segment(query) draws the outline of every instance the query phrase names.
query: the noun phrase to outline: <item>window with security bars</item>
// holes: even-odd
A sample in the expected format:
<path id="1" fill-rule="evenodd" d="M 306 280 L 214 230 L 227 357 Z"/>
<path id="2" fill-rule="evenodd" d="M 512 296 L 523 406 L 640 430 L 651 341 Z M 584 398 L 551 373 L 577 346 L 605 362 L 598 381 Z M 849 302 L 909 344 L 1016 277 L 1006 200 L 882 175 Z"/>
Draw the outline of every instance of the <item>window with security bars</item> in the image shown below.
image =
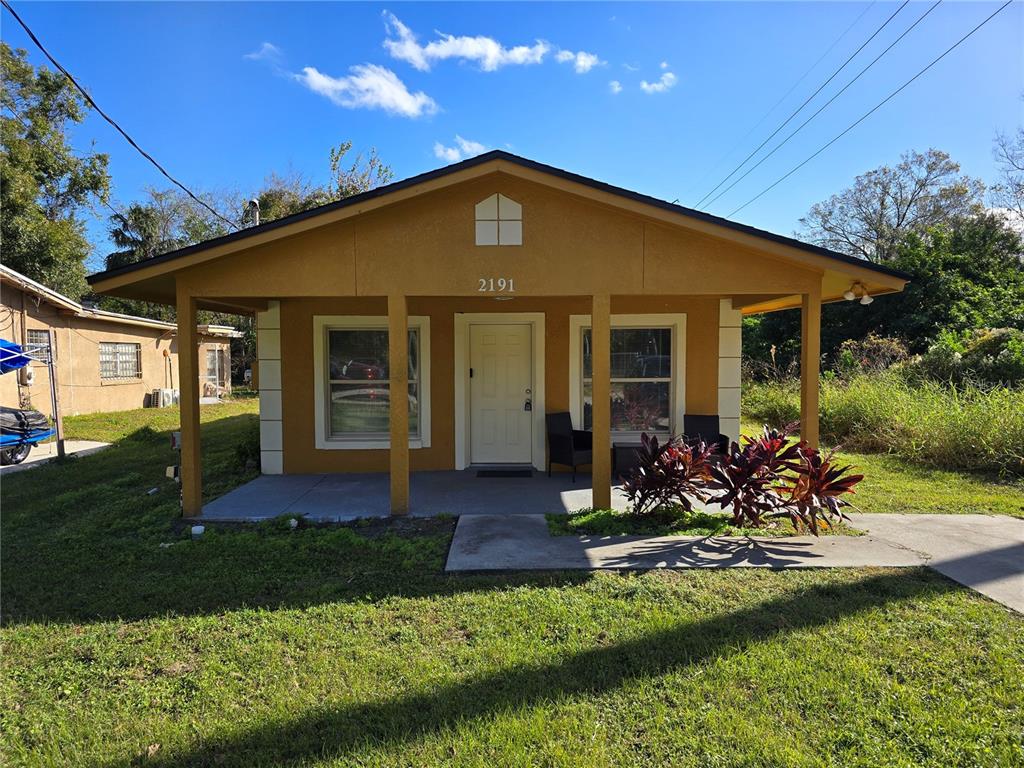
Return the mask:
<path id="1" fill-rule="evenodd" d="M 31 329 L 27 331 L 27 338 L 28 352 L 35 358 L 42 362 L 48 362 L 51 350 L 49 330 Z"/>
<path id="2" fill-rule="evenodd" d="M 141 364 L 141 345 L 136 343 L 125 343 L 101 342 L 99 346 L 100 362 L 100 379 L 109 380 L 137 379 L 142 377 Z"/>

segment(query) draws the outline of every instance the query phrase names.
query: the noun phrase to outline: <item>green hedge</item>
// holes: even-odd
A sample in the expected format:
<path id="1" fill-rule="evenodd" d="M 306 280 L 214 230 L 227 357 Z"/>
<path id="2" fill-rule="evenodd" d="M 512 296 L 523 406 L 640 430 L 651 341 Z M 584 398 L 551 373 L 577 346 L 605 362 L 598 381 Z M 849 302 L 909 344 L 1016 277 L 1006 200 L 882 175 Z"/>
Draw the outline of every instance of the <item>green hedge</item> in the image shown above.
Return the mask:
<path id="1" fill-rule="evenodd" d="M 894 371 L 843 379 L 823 379 L 821 391 L 821 430 L 823 441 L 852 451 L 892 453 L 918 463 L 949 469 L 992 471 L 1024 476 L 1024 390 L 1004 387 L 983 388 L 970 384 L 956 386 L 932 382 L 911 383 Z M 799 382 L 791 381 L 780 383 L 749 383 L 744 385 L 743 410 L 746 418 L 778 426 L 799 419 Z"/>

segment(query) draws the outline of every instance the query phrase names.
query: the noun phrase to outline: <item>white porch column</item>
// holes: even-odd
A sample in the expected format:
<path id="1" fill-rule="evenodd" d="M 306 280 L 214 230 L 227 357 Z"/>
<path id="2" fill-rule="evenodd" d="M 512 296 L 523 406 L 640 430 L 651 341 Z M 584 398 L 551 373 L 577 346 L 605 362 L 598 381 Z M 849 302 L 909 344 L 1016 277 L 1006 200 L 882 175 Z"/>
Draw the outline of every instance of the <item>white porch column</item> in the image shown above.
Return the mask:
<path id="1" fill-rule="evenodd" d="M 718 413 L 720 420 L 720 432 L 733 441 L 738 441 L 740 433 L 741 387 L 742 312 L 733 308 L 731 299 L 720 299 L 718 380 Z"/>
<path id="2" fill-rule="evenodd" d="M 257 384 L 259 391 L 261 470 L 262 474 L 283 474 L 282 385 L 280 311 L 280 301 L 269 301 L 267 311 L 258 312 L 256 316 L 257 350 Z"/>

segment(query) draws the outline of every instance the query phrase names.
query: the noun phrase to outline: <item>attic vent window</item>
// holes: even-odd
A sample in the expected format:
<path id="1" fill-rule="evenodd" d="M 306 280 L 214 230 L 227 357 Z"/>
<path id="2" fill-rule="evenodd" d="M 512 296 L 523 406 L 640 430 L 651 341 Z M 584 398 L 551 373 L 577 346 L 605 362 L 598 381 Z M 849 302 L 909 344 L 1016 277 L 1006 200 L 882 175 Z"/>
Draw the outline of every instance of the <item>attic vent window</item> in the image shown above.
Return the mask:
<path id="1" fill-rule="evenodd" d="M 475 234 L 477 246 L 522 246 L 522 206 L 501 194 L 494 194 L 475 206 Z"/>

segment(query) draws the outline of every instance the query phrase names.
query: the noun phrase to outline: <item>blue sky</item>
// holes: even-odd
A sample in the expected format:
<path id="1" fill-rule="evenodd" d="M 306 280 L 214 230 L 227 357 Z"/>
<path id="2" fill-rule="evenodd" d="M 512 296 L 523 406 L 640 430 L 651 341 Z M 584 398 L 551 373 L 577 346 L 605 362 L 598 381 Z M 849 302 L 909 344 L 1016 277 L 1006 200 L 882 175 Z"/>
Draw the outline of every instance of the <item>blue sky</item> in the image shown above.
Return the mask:
<path id="1" fill-rule="evenodd" d="M 326 177 L 328 148 L 348 138 L 361 150 L 374 146 L 402 179 L 483 148 L 498 148 L 688 206 L 694 204 L 767 136 L 898 8 L 898 3 L 729 3 L 629 4 L 39 3 L 15 2 L 15 8 L 52 52 L 139 143 L 194 190 L 255 189 L 269 172 L 299 171 L 320 182 Z M 971 174 L 993 181 L 992 136 L 1024 123 L 1024 7 L 1018 1 L 837 144 L 733 218 L 788 235 L 808 208 L 872 167 L 897 161 L 902 151 L 935 147 L 949 152 Z M 991 13 L 999 4 L 943 2 L 851 87 L 779 151 L 709 208 L 725 216 L 816 150 Z M 123 205 L 164 180 L 102 121 L 94 117 L 74 130 L 74 145 L 110 153 L 115 200 Z M 910 26 L 932 3 L 909 3 L 774 141 L 782 139 Z M 5 11 L 2 39 L 43 59 Z M 107 251 L 101 219 L 89 226 L 99 257 Z"/>

